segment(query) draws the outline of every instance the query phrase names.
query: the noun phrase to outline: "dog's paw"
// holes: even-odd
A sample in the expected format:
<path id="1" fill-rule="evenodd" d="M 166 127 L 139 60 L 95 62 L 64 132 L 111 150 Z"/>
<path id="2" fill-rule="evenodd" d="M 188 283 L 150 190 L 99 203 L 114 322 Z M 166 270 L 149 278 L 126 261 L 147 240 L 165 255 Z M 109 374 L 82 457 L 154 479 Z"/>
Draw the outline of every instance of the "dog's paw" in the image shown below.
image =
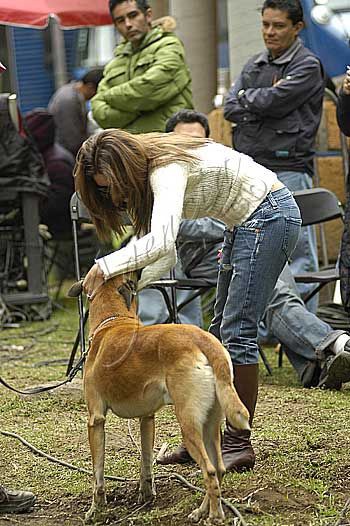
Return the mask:
<path id="1" fill-rule="evenodd" d="M 146 493 L 146 494 L 140 491 L 138 497 L 138 504 L 140 505 L 148 503 L 151 504 L 154 500 L 156 497 L 156 493 L 155 491 L 151 493 Z"/>
<path id="2" fill-rule="evenodd" d="M 202 519 L 203 515 L 201 508 L 198 508 L 196 509 L 188 515 L 188 519 L 192 522 L 197 523 Z"/>
<path id="3" fill-rule="evenodd" d="M 156 496 L 156 492 L 155 487 L 153 480 L 151 481 L 150 481 L 146 480 L 142 485 L 139 490 L 138 500 L 138 504 L 152 503 Z"/>
<path id="4" fill-rule="evenodd" d="M 106 511 L 104 507 L 102 508 L 97 508 L 96 506 L 92 505 L 88 512 L 85 515 L 84 524 L 101 524 L 106 521 L 105 520 L 106 516 Z"/>
<path id="5" fill-rule="evenodd" d="M 224 517 L 211 517 L 213 518 L 208 517 L 204 522 L 204 526 L 220 525 L 224 524 Z"/>

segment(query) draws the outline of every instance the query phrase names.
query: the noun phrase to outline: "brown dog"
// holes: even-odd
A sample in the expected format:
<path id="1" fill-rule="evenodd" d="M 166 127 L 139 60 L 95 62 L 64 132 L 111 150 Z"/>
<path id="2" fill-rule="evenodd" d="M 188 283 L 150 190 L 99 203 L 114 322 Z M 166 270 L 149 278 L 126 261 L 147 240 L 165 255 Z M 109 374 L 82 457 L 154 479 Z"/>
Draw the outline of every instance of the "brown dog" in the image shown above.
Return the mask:
<path id="1" fill-rule="evenodd" d="M 90 346 L 84 370 L 84 391 L 89 413 L 88 432 L 94 472 L 94 485 L 92 506 L 86 515 L 86 522 L 95 522 L 105 507 L 104 464 L 105 420 L 109 408 L 120 418 L 140 418 L 141 445 L 142 449 L 139 498 L 141 504 L 155 497 L 155 491 L 152 471 L 154 438 L 154 414 L 164 405 L 173 403 L 186 447 L 201 469 L 206 487 L 206 495 L 200 507 L 188 516 L 195 522 L 208 515 L 210 521 L 217 522 L 224 518 L 220 497 L 220 482 L 225 471 L 220 450 L 220 426 L 224 415 L 235 428 L 249 429 L 249 415 L 234 389 L 231 360 L 226 350 L 214 336 L 194 326 L 169 324 L 144 327 L 137 318 L 134 297 L 135 284 L 130 280 L 130 276 L 123 275 L 110 279 L 90 295 L 90 329 L 89 338 Z M 81 291 L 82 285 L 75 284 L 69 294 L 76 295 Z M 89 291 L 89 284 L 84 282 L 84 290 Z"/>

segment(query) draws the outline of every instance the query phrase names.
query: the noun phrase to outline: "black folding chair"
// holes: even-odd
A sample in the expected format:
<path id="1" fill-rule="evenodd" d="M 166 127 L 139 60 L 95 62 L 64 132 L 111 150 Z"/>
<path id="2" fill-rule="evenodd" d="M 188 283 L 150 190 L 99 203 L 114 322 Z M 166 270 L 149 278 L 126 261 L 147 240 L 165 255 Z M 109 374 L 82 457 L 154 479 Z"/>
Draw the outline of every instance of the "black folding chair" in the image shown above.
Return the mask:
<path id="1" fill-rule="evenodd" d="M 84 222 L 87 223 L 91 223 L 91 216 L 76 192 L 71 196 L 70 206 L 70 210 L 72 222 L 75 272 L 77 281 L 81 280 L 81 273 L 79 249 L 79 241 L 78 234 L 79 224 Z M 75 356 L 80 342 L 81 355 L 85 354 L 85 327 L 88 317 L 88 309 L 84 310 L 83 296 L 80 294 L 78 297 L 79 323 L 79 330 L 73 345 L 67 368 L 66 375 L 68 376 L 72 368 L 73 368 Z"/>
<path id="2" fill-rule="evenodd" d="M 297 191 L 293 194 L 301 212 L 302 222 L 302 226 L 315 225 L 323 225 L 328 222 L 335 219 L 341 219 L 343 222 L 343 211 L 336 195 L 330 190 L 323 188 L 314 188 L 309 190 Z M 316 287 L 303 298 L 305 304 L 320 291 L 326 285 L 339 279 L 339 272 L 336 265 L 328 266 L 328 260 L 326 242 L 323 229 L 321 231 L 321 244 L 323 249 L 326 266 L 319 271 L 303 273 L 294 276 L 296 283 L 303 283 L 316 284 Z"/>

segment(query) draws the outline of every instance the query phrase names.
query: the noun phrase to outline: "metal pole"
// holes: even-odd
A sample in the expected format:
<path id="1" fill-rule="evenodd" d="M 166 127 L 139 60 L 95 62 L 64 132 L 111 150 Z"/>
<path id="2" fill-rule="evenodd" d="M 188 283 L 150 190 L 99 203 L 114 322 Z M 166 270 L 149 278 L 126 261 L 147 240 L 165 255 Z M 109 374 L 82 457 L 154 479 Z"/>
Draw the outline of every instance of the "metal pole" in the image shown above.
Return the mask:
<path id="1" fill-rule="evenodd" d="M 62 28 L 60 28 L 58 19 L 56 15 L 51 14 L 49 20 L 49 26 L 51 43 L 55 88 L 57 89 L 63 85 L 67 83 L 68 79 L 66 62 L 65 53 L 65 47 Z"/>
<path id="2" fill-rule="evenodd" d="M 82 294 L 80 294 L 78 298 L 79 320 L 80 343 L 81 345 L 81 355 L 85 354 L 85 316 L 83 300 Z M 79 253 L 78 236 L 77 225 L 77 221 L 73 220 L 73 234 L 74 252 L 76 275 L 77 281 L 81 280 L 80 268 Z"/>
<path id="3" fill-rule="evenodd" d="M 8 50 L 8 64 L 6 64 L 9 75 L 10 81 L 10 92 L 18 94 L 17 73 L 16 63 L 15 50 L 14 52 L 15 47 L 13 33 L 13 28 L 7 25 L 5 29 L 6 35 L 6 43 Z"/>
<path id="4" fill-rule="evenodd" d="M 194 100 L 194 105 L 197 110 L 207 113 L 213 108 L 213 99 L 217 92 L 217 46 L 216 23 L 216 2 L 213 0 L 171 0 L 169 3 L 170 14 L 179 22 L 175 32 L 184 43 L 186 59 L 192 75 L 192 84 Z"/>
<path id="5" fill-rule="evenodd" d="M 167 0 L 153 0 L 152 3 L 153 20 L 168 15 L 169 11 L 169 1 Z"/>

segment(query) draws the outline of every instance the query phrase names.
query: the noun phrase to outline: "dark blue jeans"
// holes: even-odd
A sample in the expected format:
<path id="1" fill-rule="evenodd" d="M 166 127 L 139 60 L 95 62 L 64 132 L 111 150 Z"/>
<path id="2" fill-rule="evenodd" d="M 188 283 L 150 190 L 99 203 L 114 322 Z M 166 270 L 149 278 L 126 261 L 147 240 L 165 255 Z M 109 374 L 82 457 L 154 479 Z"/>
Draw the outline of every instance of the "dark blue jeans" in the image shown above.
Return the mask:
<path id="1" fill-rule="evenodd" d="M 264 312 L 279 275 L 292 253 L 297 243 L 301 225 L 300 212 L 288 188 L 283 188 L 269 194 L 252 215 L 241 225 L 225 232 L 221 261 L 220 261 L 214 317 L 209 330 L 213 334 L 220 339 L 230 354 L 233 363 L 240 365 L 257 363 L 259 358 L 257 339 L 258 324 Z"/>

